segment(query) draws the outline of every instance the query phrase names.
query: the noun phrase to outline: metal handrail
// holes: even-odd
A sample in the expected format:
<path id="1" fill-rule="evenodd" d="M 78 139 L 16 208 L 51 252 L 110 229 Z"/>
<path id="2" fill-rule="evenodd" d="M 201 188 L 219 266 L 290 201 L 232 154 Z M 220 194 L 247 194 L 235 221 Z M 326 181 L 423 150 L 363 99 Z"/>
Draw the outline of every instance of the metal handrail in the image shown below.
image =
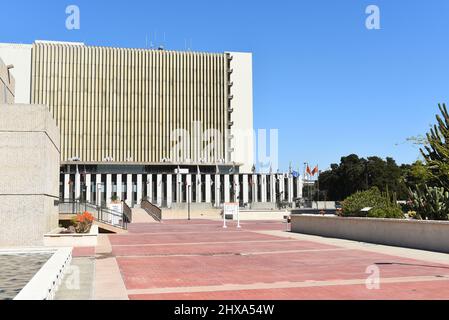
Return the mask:
<path id="1" fill-rule="evenodd" d="M 145 199 L 144 198 L 141 202 L 141 208 L 143 209 L 157 221 L 160 222 L 162 221 L 162 210 L 157 206 Z"/>
<path id="2" fill-rule="evenodd" d="M 83 211 L 87 211 L 91 213 L 96 221 L 103 223 L 126 230 L 127 228 L 128 219 L 125 214 L 105 207 L 99 206 L 93 203 L 87 202 L 82 202 L 78 200 L 59 200 L 59 214 L 78 214 Z"/>
<path id="3" fill-rule="evenodd" d="M 123 213 L 127 223 L 131 223 L 132 221 L 132 210 L 125 201 L 122 201 L 123 209 Z"/>

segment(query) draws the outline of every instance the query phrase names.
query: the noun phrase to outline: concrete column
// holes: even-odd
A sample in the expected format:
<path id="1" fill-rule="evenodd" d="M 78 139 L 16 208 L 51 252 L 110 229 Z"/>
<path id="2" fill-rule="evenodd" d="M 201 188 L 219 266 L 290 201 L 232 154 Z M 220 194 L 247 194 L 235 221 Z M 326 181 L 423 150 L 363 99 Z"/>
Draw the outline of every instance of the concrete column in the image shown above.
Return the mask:
<path id="1" fill-rule="evenodd" d="M 70 174 L 64 174 L 64 199 L 67 200 L 70 198 Z"/>
<path id="2" fill-rule="evenodd" d="M 273 174 L 271 174 L 270 177 L 270 200 L 272 203 L 276 203 L 276 176 Z"/>
<path id="3" fill-rule="evenodd" d="M 202 175 L 198 174 L 196 176 L 196 201 L 197 203 L 201 203 L 202 201 L 202 185 L 201 176 Z"/>
<path id="4" fill-rule="evenodd" d="M 182 191 L 183 187 L 182 182 L 182 175 L 178 173 L 177 175 L 176 184 L 176 193 L 177 203 L 182 203 L 183 194 Z"/>
<path id="5" fill-rule="evenodd" d="M 147 177 L 147 192 L 146 196 L 147 196 L 149 202 L 153 203 L 153 191 L 152 174 L 148 174 Z"/>
<path id="6" fill-rule="evenodd" d="M 185 188 L 186 192 L 186 203 L 192 203 L 192 176 L 191 174 L 187 174 L 186 179 L 186 184 Z"/>
<path id="7" fill-rule="evenodd" d="M 102 179 L 102 175 L 100 174 L 96 174 L 96 184 L 95 182 L 96 199 L 97 205 L 100 206 L 101 204 L 101 195 L 103 190 Z"/>
<path id="8" fill-rule="evenodd" d="M 230 201 L 230 177 L 227 173 L 225 176 L 224 174 L 224 201 L 225 203 L 229 203 Z"/>
<path id="9" fill-rule="evenodd" d="M 136 187 L 137 195 L 137 204 L 140 205 L 143 197 L 142 188 L 142 174 L 137 174 L 137 189 Z"/>
<path id="10" fill-rule="evenodd" d="M 81 182 L 80 179 L 80 173 L 77 171 L 75 175 L 75 198 L 76 200 L 80 199 Z"/>
<path id="11" fill-rule="evenodd" d="M 172 180 L 172 176 L 171 174 L 167 174 L 166 194 L 167 204 L 167 208 L 171 208 L 172 202 L 172 184 L 173 184 Z"/>
<path id="12" fill-rule="evenodd" d="M 221 175 L 217 174 L 215 176 L 214 190 L 215 194 L 215 206 L 218 207 L 220 206 L 220 200 L 221 196 L 220 191 L 220 176 Z"/>
<path id="13" fill-rule="evenodd" d="M 91 202 L 91 174 L 87 174 L 85 175 L 86 193 L 86 202 Z"/>
<path id="14" fill-rule="evenodd" d="M 284 200 L 285 199 L 284 180 L 284 175 L 278 175 L 279 183 L 280 200 Z"/>
<path id="15" fill-rule="evenodd" d="M 253 175 L 252 183 L 253 197 L 253 203 L 259 202 L 258 201 L 258 177 L 257 175 Z"/>
<path id="16" fill-rule="evenodd" d="M 121 202 L 122 199 L 123 201 L 122 192 L 122 176 L 121 174 L 117 174 L 116 177 L 116 184 L 117 196 Z"/>
<path id="17" fill-rule="evenodd" d="M 211 175 L 209 174 L 208 173 L 205 177 L 205 202 L 207 203 L 211 203 Z"/>
<path id="18" fill-rule="evenodd" d="M 288 181 L 288 202 L 291 203 L 293 202 L 293 177 L 290 175 L 289 174 Z"/>
<path id="19" fill-rule="evenodd" d="M 243 203 L 248 203 L 249 201 L 249 190 L 248 179 L 248 175 L 244 174 L 242 178 L 243 178 Z"/>
<path id="20" fill-rule="evenodd" d="M 111 174 L 107 174 L 106 177 L 106 203 L 109 204 L 111 203 L 112 191 L 112 176 Z"/>
<path id="21" fill-rule="evenodd" d="M 297 179 L 297 193 L 296 197 L 301 198 L 303 197 L 303 180 L 302 176 L 299 176 Z"/>
<path id="22" fill-rule="evenodd" d="M 239 203 L 240 201 L 240 188 L 239 179 L 239 175 L 235 174 L 234 176 L 233 187 L 234 193 L 234 197 L 233 201 L 236 203 Z"/>
<path id="23" fill-rule="evenodd" d="M 157 206 L 160 207 L 162 206 L 162 174 L 158 174 L 157 177 L 157 184 L 156 188 L 157 192 Z"/>
<path id="24" fill-rule="evenodd" d="M 132 178 L 132 174 L 127 174 L 127 178 L 126 195 L 126 199 L 125 201 L 128 206 L 132 207 L 133 203 L 132 198 L 133 193 Z"/>
<path id="25" fill-rule="evenodd" d="M 264 175 L 261 175 L 261 202 L 265 203 L 266 201 L 267 203 L 267 177 L 264 173 Z"/>

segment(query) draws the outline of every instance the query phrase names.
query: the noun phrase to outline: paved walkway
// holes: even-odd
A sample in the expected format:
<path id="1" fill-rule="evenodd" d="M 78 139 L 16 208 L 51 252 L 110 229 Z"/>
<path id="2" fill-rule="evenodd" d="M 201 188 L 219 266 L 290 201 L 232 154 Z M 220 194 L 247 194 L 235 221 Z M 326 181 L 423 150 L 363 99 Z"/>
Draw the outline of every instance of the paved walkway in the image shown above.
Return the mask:
<path id="1" fill-rule="evenodd" d="M 55 295 L 55 300 L 89 300 L 93 299 L 93 290 L 95 261 L 95 257 L 89 257 L 79 256 L 73 258 L 69 270 L 67 270 L 63 280 L 58 289 Z"/>
<path id="2" fill-rule="evenodd" d="M 285 232 L 285 224 L 281 222 L 265 221 L 243 221 L 239 230 L 232 221 L 227 229 L 223 229 L 220 221 L 202 220 L 171 220 L 161 223 L 134 223 L 129 226 L 129 233 L 120 235 L 109 235 L 97 249 L 97 255 L 103 251 L 102 255 L 112 266 L 102 271 L 96 267 L 96 274 L 106 271 L 114 280 L 105 285 L 97 281 L 95 299 L 109 299 L 112 295 L 133 299 L 327 299 L 449 299 L 449 262 L 448 255 L 408 249 L 383 246 L 295 234 Z M 366 284 L 376 288 L 376 278 L 368 272 L 378 272 L 380 281 L 378 289 L 369 289 Z"/>

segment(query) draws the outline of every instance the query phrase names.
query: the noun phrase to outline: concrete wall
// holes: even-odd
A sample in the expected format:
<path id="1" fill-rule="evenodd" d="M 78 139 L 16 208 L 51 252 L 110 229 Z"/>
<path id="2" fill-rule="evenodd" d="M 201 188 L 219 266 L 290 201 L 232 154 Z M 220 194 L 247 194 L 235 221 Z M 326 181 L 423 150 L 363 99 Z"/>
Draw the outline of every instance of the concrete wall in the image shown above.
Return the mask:
<path id="1" fill-rule="evenodd" d="M 14 77 L 16 82 L 15 95 L 15 102 L 20 103 L 29 104 L 31 100 L 31 61 L 32 45 L 24 44 L 10 44 L 0 43 L 0 57 L 6 65 L 15 65 L 11 72 Z"/>
<path id="2" fill-rule="evenodd" d="M 58 208 L 53 201 L 58 200 L 59 188 L 60 148 L 59 131 L 46 106 L 26 105 L 1 105 L 0 111 L 0 246 L 18 246 L 41 245 L 43 241 L 43 235 L 58 226 Z"/>
<path id="3" fill-rule="evenodd" d="M 254 139 L 253 116 L 253 89 L 252 66 L 252 53 L 228 52 L 232 58 L 230 66 L 233 71 L 229 78 L 233 84 L 231 88 L 231 93 L 233 97 L 231 104 L 233 111 L 231 115 L 231 119 L 234 124 L 231 129 L 231 133 L 234 137 L 231 141 L 231 146 L 234 150 L 231 155 L 231 161 L 244 164 L 239 171 L 243 173 L 250 173 L 254 160 Z"/>
<path id="4" fill-rule="evenodd" d="M 352 240 L 403 247 L 441 252 L 449 253 L 449 222 L 435 221 L 427 221 L 384 219 L 356 218 L 330 217 L 326 216 L 292 215 L 292 219 L 291 228 L 292 232 Z"/>
<path id="5" fill-rule="evenodd" d="M 15 79 L 12 74 L 5 64 L 4 63 L 2 59 L 0 57 L 0 104 L 4 103 L 9 104 L 15 103 L 14 102 Z"/>

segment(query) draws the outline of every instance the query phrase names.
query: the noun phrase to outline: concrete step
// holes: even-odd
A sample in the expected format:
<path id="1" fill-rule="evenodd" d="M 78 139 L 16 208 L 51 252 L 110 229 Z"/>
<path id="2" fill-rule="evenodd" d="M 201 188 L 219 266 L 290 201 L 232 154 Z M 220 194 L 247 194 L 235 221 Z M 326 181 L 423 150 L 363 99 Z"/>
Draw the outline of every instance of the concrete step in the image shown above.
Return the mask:
<path id="1" fill-rule="evenodd" d="M 132 210 L 132 223 L 158 223 L 156 220 L 143 209 L 134 207 Z"/>

